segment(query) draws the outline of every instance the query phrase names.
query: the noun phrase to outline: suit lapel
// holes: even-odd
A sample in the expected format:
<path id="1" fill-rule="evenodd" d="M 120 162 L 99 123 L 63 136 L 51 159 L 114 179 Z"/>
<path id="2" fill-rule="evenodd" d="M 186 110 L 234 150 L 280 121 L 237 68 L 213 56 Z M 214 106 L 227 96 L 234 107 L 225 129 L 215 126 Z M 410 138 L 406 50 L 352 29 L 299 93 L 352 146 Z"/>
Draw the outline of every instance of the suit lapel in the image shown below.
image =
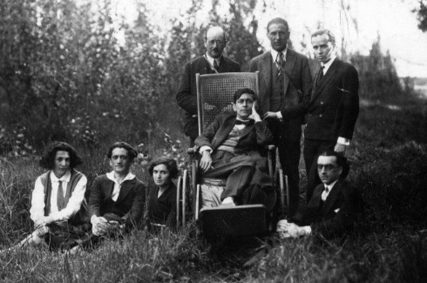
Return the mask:
<path id="1" fill-rule="evenodd" d="M 120 189 L 119 195 L 116 202 L 118 203 L 122 201 L 128 194 L 130 190 L 130 186 L 127 184 L 133 180 L 127 180 L 123 182 Z"/>
<path id="2" fill-rule="evenodd" d="M 271 91 L 271 77 L 272 63 L 271 52 L 267 52 L 261 57 L 261 61 L 259 65 L 260 79 L 261 77 L 260 87 L 261 93 L 264 93 L 260 97 L 262 109 L 264 113 L 270 110 L 270 99 L 269 95 Z"/>
<path id="3" fill-rule="evenodd" d="M 337 73 L 339 62 L 338 64 L 338 59 L 335 59 L 331 66 L 330 67 L 327 72 L 324 76 L 318 87 L 315 87 L 313 88 L 315 92 L 313 93 L 311 101 L 314 101 L 321 92 L 335 76 L 336 71 Z M 319 77 L 316 77 L 316 83 L 318 78 Z"/>
<path id="4" fill-rule="evenodd" d="M 296 61 L 293 51 L 288 49 L 286 57 L 286 60 L 284 70 L 284 81 L 284 95 L 286 96 L 287 91 L 286 91 L 289 85 L 290 81 L 290 77 L 289 77 L 292 72 L 294 66 Z"/>
<path id="5" fill-rule="evenodd" d="M 243 138 L 251 132 L 254 127 L 254 123 L 251 123 L 251 124 L 244 127 L 242 131 L 239 139 L 241 140 Z"/>
<path id="6" fill-rule="evenodd" d="M 218 130 L 217 134 L 215 136 L 215 144 L 212 145 L 214 150 L 220 145 L 221 145 L 228 136 L 232 129 L 233 129 L 235 122 L 235 117 L 231 117 L 227 119 L 226 119 L 219 129 Z"/>
<path id="7" fill-rule="evenodd" d="M 341 193 L 341 189 L 342 189 L 340 181 L 338 181 L 334 186 L 330 192 L 322 208 L 322 213 L 323 215 L 327 215 L 329 213 L 333 206 L 338 200 Z"/>

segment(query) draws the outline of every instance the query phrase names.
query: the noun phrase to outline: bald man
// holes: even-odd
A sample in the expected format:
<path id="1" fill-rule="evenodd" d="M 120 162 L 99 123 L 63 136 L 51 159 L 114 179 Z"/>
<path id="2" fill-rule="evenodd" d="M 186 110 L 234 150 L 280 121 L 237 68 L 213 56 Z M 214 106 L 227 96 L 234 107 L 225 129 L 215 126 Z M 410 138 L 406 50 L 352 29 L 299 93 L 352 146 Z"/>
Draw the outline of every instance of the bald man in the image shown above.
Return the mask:
<path id="1" fill-rule="evenodd" d="M 190 146 L 194 146 L 194 141 L 198 134 L 197 111 L 197 101 L 196 78 L 196 74 L 209 74 L 231 72 L 240 72 L 240 65 L 231 59 L 222 55 L 227 42 L 226 33 L 221 27 L 213 26 L 208 29 L 205 35 L 204 42 L 206 49 L 206 53 L 202 56 L 196 58 L 185 65 L 176 97 L 179 106 L 185 111 L 184 122 L 184 130 L 186 135 L 190 137 Z"/>

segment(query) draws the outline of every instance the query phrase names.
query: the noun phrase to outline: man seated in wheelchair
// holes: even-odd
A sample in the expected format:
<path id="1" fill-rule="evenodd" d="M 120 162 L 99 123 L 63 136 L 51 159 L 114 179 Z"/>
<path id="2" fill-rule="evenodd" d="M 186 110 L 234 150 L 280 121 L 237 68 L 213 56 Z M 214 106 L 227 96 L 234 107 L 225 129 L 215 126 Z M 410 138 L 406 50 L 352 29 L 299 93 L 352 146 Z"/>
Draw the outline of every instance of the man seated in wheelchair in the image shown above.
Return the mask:
<path id="1" fill-rule="evenodd" d="M 273 143 L 273 136 L 257 112 L 257 96 L 253 90 L 245 88 L 235 91 L 233 105 L 234 113 L 230 113 L 219 115 L 215 119 L 195 141 L 201 155 L 200 163 L 202 184 L 206 184 L 202 188 L 202 207 L 231 206 L 243 204 L 264 204 L 268 212 L 274 207 L 274 190 L 267 170 L 265 154 L 267 145 Z"/>

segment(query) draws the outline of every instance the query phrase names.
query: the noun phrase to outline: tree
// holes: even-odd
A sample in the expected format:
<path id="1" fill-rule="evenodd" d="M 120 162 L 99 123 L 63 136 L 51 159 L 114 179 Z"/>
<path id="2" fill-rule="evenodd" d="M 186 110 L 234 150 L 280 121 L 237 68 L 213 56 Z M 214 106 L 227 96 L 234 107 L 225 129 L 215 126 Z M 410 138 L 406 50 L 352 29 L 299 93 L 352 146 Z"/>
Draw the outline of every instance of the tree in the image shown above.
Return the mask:
<path id="1" fill-rule="evenodd" d="M 419 0 L 419 8 L 414 10 L 417 14 L 417 18 L 419 22 L 418 27 L 424 32 L 426 32 L 427 30 L 427 1 L 423 0 Z"/>

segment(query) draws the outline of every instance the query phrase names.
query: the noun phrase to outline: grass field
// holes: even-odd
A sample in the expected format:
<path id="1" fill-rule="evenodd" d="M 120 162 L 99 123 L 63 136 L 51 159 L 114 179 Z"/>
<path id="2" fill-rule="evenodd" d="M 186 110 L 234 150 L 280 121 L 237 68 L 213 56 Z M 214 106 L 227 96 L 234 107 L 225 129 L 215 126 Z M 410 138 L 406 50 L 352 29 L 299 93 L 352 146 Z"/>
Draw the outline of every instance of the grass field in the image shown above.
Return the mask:
<path id="1" fill-rule="evenodd" d="M 30 247 L 11 253 L 0 254 L 0 282 L 7 282 L 427 282 L 427 104 L 427 100 L 406 97 L 385 102 L 364 102 L 362 106 L 351 151 L 352 172 L 349 178 L 361 190 L 365 204 L 363 219 L 352 236 L 329 241 L 318 237 L 279 240 L 269 239 L 233 242 L 219 247 L 213 247 L 200 238 L 193 222 L 176 233 L 165 232 L 155 237 L 142 230 L 138 230 L 118 241 L 106 241 L 97 250 L 71 255 L 50 252 L 44 247 Z M 34 158 L 16 160 L 1 160 L 0 177 L 0 248 L 6 248 L 17 242 L 32 230 L 29 215 L 29 198 L 35 178 L 41 173 Z M 80 170 L 86 173 L 90 180 L 109 169 L 102 155 L 93 155 L 85 159 L 86 163 Z M 134 170 L 141 179 L 148 180 L 140 165 L 135 165 Z M 249 267 L 243 264 L 257 254 Z M 162 149 L 152 149 L 158 152 Z"/>

